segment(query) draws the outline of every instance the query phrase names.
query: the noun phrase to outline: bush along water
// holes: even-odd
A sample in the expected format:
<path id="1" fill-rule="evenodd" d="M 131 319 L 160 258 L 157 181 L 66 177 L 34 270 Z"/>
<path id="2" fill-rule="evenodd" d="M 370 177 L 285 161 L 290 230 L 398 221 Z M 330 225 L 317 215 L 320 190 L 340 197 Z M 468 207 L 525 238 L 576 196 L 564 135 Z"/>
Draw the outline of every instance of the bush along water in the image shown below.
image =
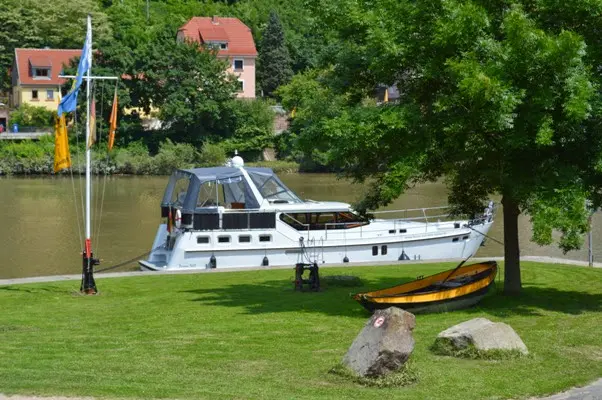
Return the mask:
<path id="1" fill-rule="evenodd" d="M 220 145 L 207 143 L 199 149 L 190 144 L 184 143 L 173 143 L 168 139 L 160 144 L 158 152 L 152 156 L 143 142 L 132 142 L 128 146 L 114 149 L 109 153 L 106 148 L 94 147 L 92 151 L 92 172 L 96 174 L 169 175 L 176 168 L 189 168 L 199 166 L 208 166 L 223 165 L 226 160 L 226 153 Z M 39 141 L 31 141 L 0 143 L 0 175 L 42 175 L 53 174 L 54 139 L 51 135 L 41 137 Z M 85 170 L 85 145 L 71 144 L 72 169 L 75 174 L 83 174 Z M 67 169 L 58 174 L 70 173 Z"/>

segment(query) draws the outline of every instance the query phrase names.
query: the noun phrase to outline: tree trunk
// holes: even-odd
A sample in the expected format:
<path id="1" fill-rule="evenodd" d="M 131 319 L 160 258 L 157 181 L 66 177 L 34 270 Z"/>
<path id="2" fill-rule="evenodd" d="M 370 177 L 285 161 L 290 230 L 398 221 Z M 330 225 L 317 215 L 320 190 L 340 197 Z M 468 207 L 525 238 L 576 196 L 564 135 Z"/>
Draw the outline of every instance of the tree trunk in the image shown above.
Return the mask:
<path id="1" fill-rule="evenodd" d="M 505 264 L 504 287 L 504 294 L 511 295 L 516 295 L 520 294 L 522 286 L 520 268 L 519 240 L 518 227 L 518 218 L 520 211 L 517 202 L 509 196 L 503 196 L 502 201 L 503 206 L 504 238 L 504 256 Z"/>

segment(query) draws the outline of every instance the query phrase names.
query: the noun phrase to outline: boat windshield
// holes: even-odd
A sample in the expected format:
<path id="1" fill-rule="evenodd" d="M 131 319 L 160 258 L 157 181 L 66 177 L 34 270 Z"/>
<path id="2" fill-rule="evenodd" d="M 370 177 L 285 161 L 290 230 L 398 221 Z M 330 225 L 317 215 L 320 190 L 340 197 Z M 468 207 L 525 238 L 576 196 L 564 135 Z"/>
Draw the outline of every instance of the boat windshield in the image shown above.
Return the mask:
<path id="1" fill-rule="evenodd" d="M 222 206 L 228 209 L 242 209 L 246 208 L 245 195 L 245 185 L 241 177 L 235 177 L 233 178 L 221 179 L 214 181 L 208 181 L 203 183 L 200 188 L 197 203 L 197 208 Z"/>
<path id="2" fill-rule="evenodd" d="M 289 189 L 275 176 L 267 176 L 263 174 L 257 174 L 250 171 L 249 175 L 259 191 L 262 197 L 273 203 L 302 203 L 303 201 L 296 196 L 294 192 Z"/>

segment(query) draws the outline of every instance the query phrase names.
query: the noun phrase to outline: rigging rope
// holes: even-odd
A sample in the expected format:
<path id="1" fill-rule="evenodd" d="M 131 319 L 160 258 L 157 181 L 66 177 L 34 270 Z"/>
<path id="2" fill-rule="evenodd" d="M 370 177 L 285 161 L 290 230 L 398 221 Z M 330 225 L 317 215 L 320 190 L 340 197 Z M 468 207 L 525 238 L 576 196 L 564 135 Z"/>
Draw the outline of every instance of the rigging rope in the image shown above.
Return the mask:
<path id="1" fill-rule="evenodd" d="M 104 173 L 103 181 L 103 185 L 101 197 L 99 210 L 99 214 L 96 235 L 96 246 L 97 254 L 101 253 L 100 252 L 100 237 L 102 218 L 102 213 L 103 209 L 106 186 L 107 175 L 108 174 Z M 104 124 L 104 117 L 103 117 L 105 85 L 102 85 L 101 93 L 100 114 L 100 121 L 96 121 L 97 125 L 100 123 L 100 131 L 97 127 L 97 138 L 98 146 L 99 148 L 102 141 L 102 136 L 101 131 Z M 98 201 L 98 193 L 96 197 Z"/>
<path id="2" fill-rule="evenodd" d="M 161 244 L 161 245 L 154 248 L 149 251 L 142 254 L 138 256 L 128 260 L 115 265 L 97 270 L 95 270 L 95 273 L 103 272 L 121 267 L 133 262 L 147 255 L 148 255 L 154 251 L 165 247 L 165 244 Z"/>
<path id="3" fill-rule="evenodd" d="M 69 169 L 72 186 L 74 208 L 77 222 L 77 231 L 79 236 L 80 246 L 80 250 L 84 247 L 82 235 L 82 231 L 79 212 L 77 204 L 77 196 L 75 188 L 75 184 L 73 172 L 73 164 Z M 78 171 L 80 163 L 81 165 L 79 146 L 79 136 L 77 120 L 77 108 L 74 112 L 73 123 L 73 128 L 75 132 L 76 142 L 76 152 Z M 83 211 L 83 197 L 82 199 L 82 213 Z M 81 186 L 80 184 L 80 190 Z M 81 190 L 80 191 L 81 196 Z"/>
<path id="4" fill-rule="evenodd" d="M 466 225 L 464 226 L 474 231 L 487 238 L 492 240 L 497 243 L 502 245 L 503 247 L 504 245 L 504 243 L 488 235 L 481 232 L 476 229 L 475 229 L 468 225 Z"/>

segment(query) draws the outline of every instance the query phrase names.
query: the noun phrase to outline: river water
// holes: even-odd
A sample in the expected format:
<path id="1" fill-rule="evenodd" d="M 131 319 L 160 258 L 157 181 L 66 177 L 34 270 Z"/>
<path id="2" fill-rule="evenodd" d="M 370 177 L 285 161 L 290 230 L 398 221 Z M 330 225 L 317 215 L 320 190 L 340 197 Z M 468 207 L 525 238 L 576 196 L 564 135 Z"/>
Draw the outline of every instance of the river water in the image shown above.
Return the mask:
<path id="1" fill-rule="evenodd" d="M 83 199 L 80 194 L 84 183 L 83 179 L 57 178 L 0 178 L 0 279 L 61 274 L 76 274 L 81 272 L 81 253 L 83 246 Z M 126 260 L 136 258 L 150 250 L 160 219 L 160 202 L 168 177 L 121 177 L 95 177 L 93 181 L 94 197 L 92 202 L 93 216 L 93 247 L 96 255 L 102 259 L 99 268 L 110 266 Z M 355 185 L 328 174 L 283 174 L 279 177 L 303 199 L 344 201 L 352 202 L 359 198 L 366 188 L 361 185 Z M 418 186 L 408 191 L 387 209 L 417 208 L 446 205 L 447 192 L 444 183 L 431 183 Z M 519 222 L 521 254 L 569 258 L 587 261 L 587 241 L 581 250 L 564 254 L 554 246 L 541 247 L 529 241 L 531 232 L 528 217 L 521 217 Z M 593 222 L 594 256 L 596 260 L 602 260 L 602 247 L 595 244 L 602 243 L 602 216 L 596 215 Z M 477 256 L 503 256 L 503 246 L 489 239 L 487 244 L 478 251 Z M 489 235 L 503 242 L 501 206 Z M 118 270 L 138 270 L 136 261 Z"/>

